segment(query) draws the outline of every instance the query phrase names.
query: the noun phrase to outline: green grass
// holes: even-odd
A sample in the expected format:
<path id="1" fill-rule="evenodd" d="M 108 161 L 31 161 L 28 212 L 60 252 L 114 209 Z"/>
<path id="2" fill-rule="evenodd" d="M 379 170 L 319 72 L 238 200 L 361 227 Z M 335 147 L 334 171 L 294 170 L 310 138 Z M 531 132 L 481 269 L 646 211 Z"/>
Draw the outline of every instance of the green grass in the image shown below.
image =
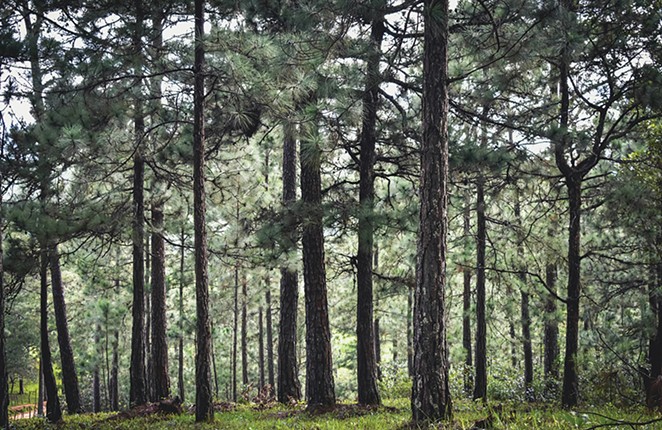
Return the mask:
<path id="1" fill-rule="evenodd" d="M 375 410 L 362 410 L 359 415 L 356 408 L 346 406 L 336 411 L 313 416 L 304 412 L 303 405 L 295 407 L 275 406 L 262 410 L 250 405 L 237 405 L 235 410 L 228 412 L 216 412 L 214 424 L 195 425 L 194 416 L 187 414 L 176 416 L 155 416 L 127 419 L 112 419 L 113 414 L 88 414 L 77 416 L 65 416 L 63 423 L 58 426 L 45 424 L 43 419 L 18 420 L 14 423 L 19 430 L 48 429 L 68 430 L 73 429 L 96 429 L 100 430 L 123 429 L 154 429 L 158 430 L 175 429 L 209 430 L 214 429 L 258 430 L 263 429 L 317 429 L 324 430 L 359 429 L 389 430 L 409 428 L 410 414 L 408 399 L 386 400 L 385 407 Z M 427 426 L 422 429 L 439 428 L 458 430 L 470 430 L 477 421 L 490 417 L 493 429 L 521 430 L 552 429 L 588 429 L 602 425 L 609 425 L 600 428 L 633 428 L 616 420 L 640 423 L 661 419 L 647 425 L 637 425 L 636 429 L 662 429 L 662 417 L 658 414 L 652 414 L 640 408 L 622 409 L 611 406 L 579 408 L 575 411 L 562 410 L 552 405 L 540 404 L 493 404 L 491 409 L 481 404 L 459 399 L 454 406 L 454 416 L 452 422 L 441 426 Z"/>

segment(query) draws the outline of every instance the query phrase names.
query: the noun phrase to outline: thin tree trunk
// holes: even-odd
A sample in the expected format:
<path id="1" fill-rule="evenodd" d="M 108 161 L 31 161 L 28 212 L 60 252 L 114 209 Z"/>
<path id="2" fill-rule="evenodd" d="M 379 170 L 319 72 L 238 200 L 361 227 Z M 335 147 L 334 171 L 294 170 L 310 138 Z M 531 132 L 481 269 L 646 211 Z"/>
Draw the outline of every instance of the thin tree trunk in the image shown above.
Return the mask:
<path id="1" fill-rule="evenodd" d="M 660 296 L 659 287 L 662 281 L 662 263 L 658 261 L 653 263 L 653 268 L 651 276 L 651 284 L 649 287 L 649 301 L 652 312 L 654 316 L 655 327 L 653 335 L 650 340 L 649 345 L 649 363 L 650 367 L 649 378 L 653 381 L 660 375 L 662 375 L 662 300 Z M 659 234 L 656 238 L 656 245 L 654 249 L 660 249 L 662 238 Z"/>
<path id="2" fill-rule="evenodd" d="M 2 193 L 0 193 L 0 426 L 4 429 L 8 429 L 9 423 L 8 404 L 9 406 L 8 379 L 7 360 L 5 338 L 5 302 L 4 281 L 3 248 L 2 244 L 3 240 L 3 234 L 4 220 L 2 216 L 4 208 L 2 203 Z M 3 178 L 3 172 L 0 171 L 0 188 L 2 188 Z M 5 149 L 0 149 L 3 153 Z"/>
<path id="3" fill-rule="evenodd" d="M 267 365 L 268 383 L 270 387 L 270 391 L 269 393 L 270 397 L 274 395 L 275 391 L 274 353 L 273 342 L 272 312 L 270 284 L 270 280 L 267 276 L 266 281 L 267 292 L 266 290 L 266 331 L 267 353 Z"/>
<path id="4" fill-rule="evenodd" d="M 132 325 L 131 358 L 130 373 L 130 406 L 143 404 L 147 402 L 145 359 L 145 302 L 144 231 L 144 161 L 141 151 L 143 137 L 145 130 L 142 96 L 136 93 L 134 103 L 134 134 L 135 146 L 133 174 L 133 210 L 132 233 L 133 255 L 133 280 Z M 133 41 L 136 58 L 142 56 L 143 10 L 142 0 L 134 0 L 136 19 Z M 135 70 L 139 77 L 142 72 L 139 60 Z M 141 83 L 139 79 L 135 84 L 136 88 L 140 88 Z"/>
<path id="5" fill-rule="evenodd" d="M 41 356 L 42 368 L 44 376 L 44 386 L 47 399 L 46 412 L 46 417 L 49 422 L 56 423 L 60 421 L 62 417 L 62 412 L 58 395 L 58 391 L 55 377 L 52 365 L 52 360 L 49 342 L 48 323 L 48 268 L 49 262 L 48 251 L 46 245 L 42 243 L 41 256 L 40 254 L 41 264 L 40 275 L 41 289 L 40 312 L 41 346 Z"/>
<path id="6" fill-rule="evenodd" d="M 548 383 L 552 380 L 558 378 L 558 371 L 557 360 L 559 352 L 558 339 L 558 324 L 556 318 L 556 312 L 557 306 L 555 297 L 548 293 L 545 298 L 545 312 L 544 335 L 544 373 Z M 546 265 L 546 284 L 551 292 L 556 292 L 557 274 L 557 267 L 555 263 L 551 262 Z"/>
<path id="7" fill-rule="evenodd" d="M 323 219 L 321 184 L 321 150 L 315 136 L 318 132 L 315 116 L 306 123 L 307 130 L 302 134 L 307 137 L 301 141 L 300 150 L 301 187 L 304 219 L 303 223 L 302 240 L 306 318 L 306 395 L 309 408 L 314 406 L 335 404 L 335 396 L 328 308 L 324 252 Z"/>
<path id="8" fill-rule="evenodd" d="M 301 400 L 301 387 L 298 377 L 297 344 L 298 285 L 298 275 L 296 270 L 284 265 L 280 270 L 280 302 L 279 321 L 277 395 L 278 401 L 287 404 L 290 400 L 297 401 Z M 296 144 L 293 125 L 286 121 L 283 126 L 284 139 L 283 146 L 282 179 L 283 186 L 282 203 L 285 213 L 285 223 L 286 227 L 283 232 L 288 245 L 287 251 L 296 253 L 296 218 L 292 208 L 296 200 Z"/>
<path id="9" fill-rule="evenodd" d="M 249 383 L 248 372 L 248 356 L 247 333 L 247 281 L 244 277 L 242 280 L 241 303 L 242 301 L 241 320 L 241 356 L 242 378 L 242 383 L 245 389 Z"/>
<path id="10" fill-rule="evenodd" d="M 384 33 L 384 17 L 380 11 L 375 11 L 376 16 L 372 20 L 370 51 L 368 55 L 366 84 L 363 97 L 363 119 L 360 142 L 360 177 L 358 231 L 357 274 L 357 362 L 358 400 L 360 404 L 377 404 L 381 402 L 377 387 L 378 369 L 378 360 L 375 355 L 376 336 L 373 330 L 373 287 L 372 276 L 373 272 L 374 222 L 374 198 L 376 126 L 379 97 L 381 45 Z"/>
<path id="11" fill-rule="evenodd" d="M 152 261 L 151 304 L 152 312 L 151 325 L 152 387 L 153 396 L 151 401 L 157 401 L 170 397 L 170 384 L 168 356 L 167 333 L 166 302 L 165 267 L 165 246 L 163 234 L 164 224 L 163 206 L 161 202 L 154 202 L 151 209 L 153 230 L 152 235 Z"/>
<path id="12" fill-rule="evenodd" d="M 94 340 L 96 357 L 93 372 L 93 385 L 92 389 L 93 393 L 93 412 L 97 413 L 101 411 L 101 394 L 99 362 L 99 358 L 101 347 L 101 340 L 100 333 L 101 329 L 100 324 L 96 324 L 95 329 L 95 333 Z"/>
<path id="13" fill-rule="evenodd" d="M 213 340 L 213 336 L 214 330 L 213 321 L 212 319 L 210 323 L 211 325 L 212 340 L 211 343 L 211 355 L 213 375 L 214 391 L 216 397 L 218 398 L 219 394 L 218 374 L 217 369 L 217 363 L 216 359 L 215 346 Z"/>
<path id="14" fill-rule="evenodd" d="M 408 288 L 407 315 L 406 314 L 407 322 L 407 352 L 408 374 L 410 377 L 413 376 L 413 313 L 413 302 L 414 288 L 410 286 Z"/>
<path id="15" fill-rule="evenodd" d="M 424 0 L 423 102 L 423 133 L 420 156 L 421 165 L 419 226 L 417 246 L 416 282 L 414 298 L 414 348 L 412 396 L 411 400 L 412 418 L 415 423 L 450 418 L 452 410 L 448 374 L 449 370 L 448 347 L 446 339 L 445 303 L 448 218 L 448 22 L 449 0 Z"/>
<path id="16" fill-rule="evenodd" d="M 119 335 L 119 331 L 116 326 L 113 332 L 112 351 L 112 364 L 109 377 L 110 381 L 108 385 L 110 409 L 113 411 L 119 410 Z M 115 294 L 120 294 L 120 282 L 119 273 L 116 273 L 114 288 L 115 290 Z M 119 266 L 119 252 L 118 252 L 116 270 Z"/>
<path id="17" fill-rule="evenodd" d="M 49 258 L 52 284 L 53 302 L 57 332 L 62 368 L 62 378 L 67 406 L 67 411 L 71 414 L 76 414 L 82 412 L 82 408 L 78 381 L 72 347 L 71 346 L 64 294 L 64 289 L 61 272 L 58 248 L 56 244 L 49 247 Z"/>
<path id="18" fill-rule="evenodd" d="M 531 339 L 531 323 L 529 307 L 529 298 L 528 287 L 526 284 L 527 279 L 523 245 L 524 240 L 520 200 L 521 202 L 520 190 L 516 189 L 515 216 L 518 223 L 519 230 L 517 236 L 517 255 L 520 267 L 517 275 L 520 283 L 521 305 L 522 342 L 524 359 L 524 372 L 525 396 L 529 401 L 533 401 L 533 357 Z"/>
<path id="19" fill-rule="evenodd" d="M 476 212 L 477 220 L 477 259 L 476 268 L 477 272 L 476 281 L 476 329 L 475 378 L 473 398 L 487 400 L 487 363 L 486 340 L 486 302 L 485 279 L 485 258 L 486 236 L 486 224 L 484 190 L 484 179 L 481 174 L 478 179 L 477 184 L 477 208 Z"/>
<path id="20" fill-rule="evenodd" d="M 239 271 L 238 266 L 235 266 L 234 281 L 234 309 L 233 332 L 232 364 L 232 385 L 233 401 L 237 402 L 238 398 L 237 387 L 238 382 L 237 373 L 238 342 L 238 331 L 239 309 L 238 305 L 239 297 Z"/>
<path id="21" fill-rule="evenodd" d="M 194 167 L 193 171 L 194 181 L 193 187 L 194 193 L 194 236 L 196 291 L 196 340 L 197 344 L 196 361 L 196 422 L 213 421 L 214 415 L 212 400 L 210 358 L 211 342 L 211 333 L 209 315 L 209 306 L 206 219 L 205 184 L 204 158 L 205 154 L 204 114 L 204 47 L 203 43 L 204 31 L 204 0 L 195 0 L 194 81 Z"/>
<path id="22" fill-rule="evenodd" d="M 463 317 L 462 322 L 463 342 L 463 346 L 465 354 L 464 382 L 464 390 L 467 395 L 472 392 L 473 382 L 473 365 L 472 350 L 471 327 L 471 289 L 472 267 L 467 263 L 463 269 Z M 470 213 L 471 197 L 467 192 L 463 216 L 463 231 L 465 240 L 469 241 L 471 225 Z"/>
<path id="23" fill-rule="evenodd" d="M 152 380 L 153 374 L 153 368 L 152 345 L 151 339 L 152 321 L 152 308 L 151 293 L 152 289 L 151 282 L 151 263 L 152 257 L 150 246 L 150 238 L 145 234 L 145 245 L 144 249 L 145 263 L 145 279 L 144 283 L 145 287 L 145 319 L 144 342 L 145 351 L 144 354 L 146 362 L 145 383 L 147 398 L 149 400 L 154 398 L 154 384 Z"/>
<path id="24" fill-rule="evenodd" d="M 181 226 L 181 233 L 180 261 L 179 296 L 179 301 L 178 305 L 179 313 L 179 327 L 178 362 L 178 390 L 180 401 L 185 402 L 184 366 L 184 306 L 183 293 L 185 281 L 185 233 L 184 226 Z"/>
<path id="25" fill-rule="evenodd" d="M 381 348 L 380 325 L 380 318 L 375 318 L 373 323 L 374 343 L 373 348 L 374 346 L 375 366 L 377 374 L 377 379 L 381 379 Z"/>
<path id="26" fill-rule="evenodd" d="M 259 308 L 259 326 L 258 330 L 259 344 L 258 360 L 259 368 L 259 392 L 261 392 L 265 385 L 265 376 L 264 341 L 264 332 L 263 309 L 261 305 Z"/>

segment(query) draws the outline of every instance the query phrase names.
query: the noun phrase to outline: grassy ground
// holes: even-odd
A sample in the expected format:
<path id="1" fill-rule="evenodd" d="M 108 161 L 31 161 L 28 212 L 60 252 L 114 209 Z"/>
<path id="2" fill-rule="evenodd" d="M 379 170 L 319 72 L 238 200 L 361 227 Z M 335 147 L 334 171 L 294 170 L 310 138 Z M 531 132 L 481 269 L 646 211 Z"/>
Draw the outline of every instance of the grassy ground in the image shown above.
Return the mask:
<path id="1" fill-rule="evenodd" d="M 303 406 L 288 407 L 277 405 L 266 407 L 258 407 L 254 405 L 238 405 L 229 411 L 216 412 L 214 424 L 196 425 L 192 414 L 177 416 L 152 415 L 140 417 L 117 416 L 113 414 L 88 414 L 77 416 L 65 416 L 63 423 L 57 426 L 46 425 L 42 418 L 18 420 L 13 423 L 19 430 L 48 429 L 68 430 L 89 429 L 109 430 L 114 429 L 193 429 L 197 430 L 226 429 L 248 430 L 253 429 L 326 429 L 330 430 L 353 429 L 369 429 L 380 430 L 417 428 L 409 425 L 410 413 L 408 399 L 386 400 L 385 406 L 377 409 L 356 407 L 356 405 L 344 404 L 332 411 L 312 415 L 305 412 Z M 609 406 L 598 408 L 580 408 L 576 411 L 565 411 L 549 405 L 496 404 L 489 408 L 477 403 L 460 400 L 454 406 L 454 417 L 452 422 L 436 426 L 417 427 L 422 429 L 439 428 L 457 430 L 480 428 L 523 430 L 546 429 L 602 429 L 613 428 L 662 429 L 662 417 L 658 414 L 652 414 L 641 409 L 624 410 Z"/>

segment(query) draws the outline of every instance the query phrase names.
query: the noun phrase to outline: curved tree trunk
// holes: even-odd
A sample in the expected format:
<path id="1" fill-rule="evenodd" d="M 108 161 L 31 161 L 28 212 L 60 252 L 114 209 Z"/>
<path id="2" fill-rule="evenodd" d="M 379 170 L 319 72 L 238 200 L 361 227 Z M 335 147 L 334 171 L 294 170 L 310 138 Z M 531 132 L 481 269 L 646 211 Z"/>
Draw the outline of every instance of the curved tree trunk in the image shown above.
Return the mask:
<path id="1" fill-rule="evenodd" d="M 61 272 L 59 254 L 57 245 L 51 245 L 49 248 L 49 259 L 50 265 L 52 290 L 58 341 L 60 352 L 62 368 L 62 378 L 67 406 L 67 410 L 70 414 L 74 414 L 82 412 L 80 393 L 73 352 L 71 345 L 68 324 L 64 294 L 64 289 Z"/>
<path id="2" fill-rule="evenodd" d="M 314 137 L 317 133 L 316 117 L 305 124 L 308 129 L 303 135 L 311 139 L 302 140 L 300 147 L 301 189 L 304 216 L 302 238 L 306 319 L 306 395 L 309 408 L 318 405 L 335 404 L 335 396 L 327 295 L 324 253 L 323 216 L 321 186 L 321 149 Z"/>
<path id="3" fill-rule="evenodd" d="M 424 0 L 423 111 L 423 136 L 421 149 L 420 218 L 418 237 L 415 292 L 414 299 L 414 366 L 411 405 L 413 422 L 418 422 L 451 418 L 452 410 L 448 376 L 449 366 L 445 314 L 446 264 L 447 252 L 446 239 L 448 231 L 448 41 L 448 0 Z"/>
<path id="4" fill-rule="evenodd" d="M 301 387 L 298 377 L 297 344 L 298 272 L 288 267 L 281 267 L 280 272 L 280 309 L 279 318 L 277 396 L 279 402 L 287 404 L 290 400 L 297 401 L 301 400 Z M 284 139 L 283 146 L 282 178 L 283 186 L 282 204 L 286 214 L 286 227 L 284 234 L 290 247 L 289 251 L 294 252 L 296 245 L 295 217 L 292 211 L 292 206 L 296 200 L 296 144 L 293 125 L 286 121 L 283 126 Z"/>
<path id="5" fill-rule="evenodd" d="M 167 325 L 166 310 L 165 260 L 165 247 L 163 235 L 164 219 L 162 203 L 158 202 L 153 204 L 151 209 L 153 233 L 151 238 L 152 242 L 152 275 L 151 308 L 152 314 L 151 329 L 152 383 L 153 401 L 157 401 L 170 396 L 170 381 L 168 367 Z"/>
<path id="6" fill-rule="evenodd" d="M 57 386 L 52 364 L 52 358 L 50 348 L 48 330 L 48 268 L 49 262 L 47 246 L 43 242 L 40 257 L 41 262 L 40 267 L 40 329 L 41 359 L 44 382 L 45 393 L 47 398 L 46 415 L 47 420 L 52 423 L 56 423 L 60 421 L 62 417 L 62 412 L 59 399 Z"/>
<path id="7" fill-rule="evenodd" d="M 357 266 L 357 359 L 358 403 L 363 404 L 379 404 L 381 400 L 377 387 L 378 367 L 375 348 L 375 335 L 373 327 L 373 284 L 372 279 L 373 269 L 374 223 L 373 219 L 374 201 L 374 174 L 377 112 L 379 100 L 379 67 L 381 55 L 381 47 L 384 31 L 384 19 L 380 12 L 374 12 L 379 15 L 372 20 L 371 45 L 368 56 L 366 85 L 363 97 L 363 121 L 360 142 L 360 175 Z"/>

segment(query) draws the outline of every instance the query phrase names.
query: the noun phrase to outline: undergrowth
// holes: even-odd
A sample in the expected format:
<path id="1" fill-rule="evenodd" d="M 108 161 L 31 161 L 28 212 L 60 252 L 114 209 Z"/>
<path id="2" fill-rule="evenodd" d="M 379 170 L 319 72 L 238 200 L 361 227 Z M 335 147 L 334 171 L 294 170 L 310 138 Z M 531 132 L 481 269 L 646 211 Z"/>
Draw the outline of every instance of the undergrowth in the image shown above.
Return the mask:
<path id="1" fill-rule="evenodd" d="M 115 429 L 152 429 L 156 430 L 181 429 L 209 430 L 214 429 L 258 430 L 263 429 L 318 429 L 336 430 L 347 429 L 373 429 L 377 430 L 434 429 L 467 430 L 480 428 L 518 430 L 573 429 L 591 430 L 596 429 L 662 429 L 662 416 L 637 408 L 624 409 L 609 405 L 598 407 L 580 407 L 575 410 L 564 410 L 550 404 L 496 403 L 486 406 L 481 403 L 462 399 L 454 400 L 454 415 L 451 422 L 419 427 L 411 426 L 409 398 L 385 399 L 385 405 L 379 408 L 369 408 L 343 403 L 333 410 L 312 415 L 306 412 L 304 405 L 291 406 L 271 405 L 267 407 L 247 404 L 234 405 L 229 411 L 217 412 L 213 424 L 195 424 L 193 415 L 188 413 L 178 416 L 154 415 L 136 418 L 120 418 L 108 413 L 65 416 L 60 425 L 50 425 L 40 418 L 17 420 L 12 423 L 17 430 L 55 429 L 59 430 L 88 429 L 108 430 Z"/>

